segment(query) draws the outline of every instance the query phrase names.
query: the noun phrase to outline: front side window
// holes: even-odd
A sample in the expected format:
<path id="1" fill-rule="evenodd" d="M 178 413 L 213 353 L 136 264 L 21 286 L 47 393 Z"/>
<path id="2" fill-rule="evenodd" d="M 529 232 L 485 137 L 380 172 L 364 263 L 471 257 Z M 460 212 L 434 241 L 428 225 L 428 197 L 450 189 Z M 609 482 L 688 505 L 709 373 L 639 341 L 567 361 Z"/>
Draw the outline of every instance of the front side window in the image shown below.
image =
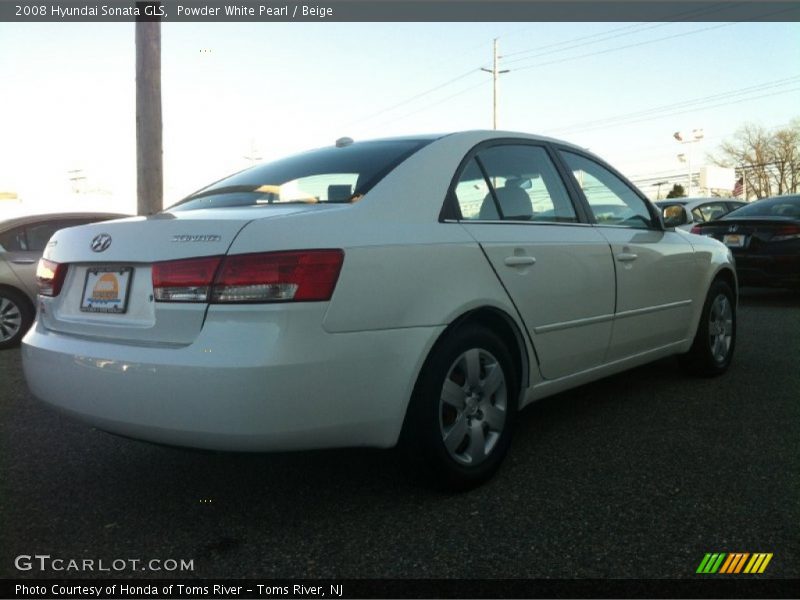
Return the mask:
<path id="1" fill-rule="evenodd" d="M 290 203 L 347 203 L 357 201 L 391 171 L 412 154 L 431 142 L 434 139 L 400 139 L 357 143 L 340 147 L 329 147 L 307 152 L 270 163 L 256 166 L 221 180 L 193 194 L 168 209 L 175 211 L 181 211 L 208 208 L 279 205 Z"/>
<path id="2" fill-rule="evenodd" d="M 508 144 L 500 146 L 493 146 L 480 151 L 466 166 L 455 186 L 455 194 L 463 220 L 500 220 L 546 222 L 573 222 L 577 220 L 575 211 L 565 187 L 545 149 L 537 146 Z"/>
<path id="3" fill-rule="evenodd" d="M 654 228 L 653 218 L 643 200 L 625 182 L 603 166 L 583 156 L 567 151 L 561 151 L 562 156 L 573 174 L 587 201 L 598 224 L 636 228 Z"/>

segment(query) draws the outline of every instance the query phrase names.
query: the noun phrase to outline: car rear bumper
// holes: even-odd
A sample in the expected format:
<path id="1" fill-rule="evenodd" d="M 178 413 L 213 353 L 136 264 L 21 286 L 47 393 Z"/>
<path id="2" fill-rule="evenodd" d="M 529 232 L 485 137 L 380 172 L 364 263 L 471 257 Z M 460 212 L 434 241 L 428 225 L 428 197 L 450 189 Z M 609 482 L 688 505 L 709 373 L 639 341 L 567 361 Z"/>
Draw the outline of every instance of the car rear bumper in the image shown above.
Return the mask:
<path id="1" fill-rule="evenodd" d="M 219 450 L 262 451 L 354 446 L 390 447 L 396 443 L 418 368 L 442 328 L 429 327 L 333 334 L 325 332 L 321 326 L 324 306 L 312 304 L 278 307 L 265 319 L 263 306 L 258 312 L 247 306 L 212 307 L 199 337 L 192 344 L 178 348 L 116 344 L 47 331 L 38 321 L 23 341 L 23 365 L 28 384 L 35 397 L 101 429 L 126 436 L 160 443 Z"/>
<path id="2" fill-rule="evenodd" d="M 800 255 L 751 255 L 734 253 L 737 275 L 741 285 L 748 286 L 781 287 L 800 287 Z"/>

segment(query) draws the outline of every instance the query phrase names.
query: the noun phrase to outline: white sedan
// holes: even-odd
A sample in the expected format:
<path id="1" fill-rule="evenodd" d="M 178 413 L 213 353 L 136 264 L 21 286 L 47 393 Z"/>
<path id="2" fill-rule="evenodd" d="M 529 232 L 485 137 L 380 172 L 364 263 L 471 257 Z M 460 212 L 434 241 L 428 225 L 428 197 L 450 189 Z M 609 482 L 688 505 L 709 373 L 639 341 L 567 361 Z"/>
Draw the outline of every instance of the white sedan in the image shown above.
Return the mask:
<path id="1" fill-rule="evenodd" d="M 440 484 L 464 489 L 482 482 L 496 470 L 508 449 L 517 411 L 535 400 L 670 355 L 679 355 L 685 367 L 704 376 L 722 374 L 730 364 L 735 344 L 737 280 L 728 249 L 715 240 L 665 228 L 657 209 L 619 173 L 586 150 L 556 140 L 517 133 L 477 131 L 358 142 L 344 138 L 335 145 L 248 169 L 202 189 L 161 214 L 68 229 L 54 234 L 39 265 L 39 314 L 22 347 L 26 379 L 34 396 L 101 429 L 153 442 L 223 450 L 263 451 L 351 446 L 401 447 Z"/>

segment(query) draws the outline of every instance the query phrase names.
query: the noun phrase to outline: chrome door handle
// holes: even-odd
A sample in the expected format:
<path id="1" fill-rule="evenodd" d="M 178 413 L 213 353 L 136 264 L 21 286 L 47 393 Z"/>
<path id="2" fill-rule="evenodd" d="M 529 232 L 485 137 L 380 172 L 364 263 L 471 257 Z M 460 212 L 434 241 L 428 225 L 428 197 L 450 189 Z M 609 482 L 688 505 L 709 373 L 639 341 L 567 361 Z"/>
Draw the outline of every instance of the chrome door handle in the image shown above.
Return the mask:
<path id="1" fill-rule="evenodd" d="M 531 265 L 535 264 L 536 261 L 535 257 L 529 256 L 519 256 L 515 255 L 513 256 L 509 256 L 504 259 L 504 264 L 508 266 L 514 267 Z"/>
<path id="2" fill-rule="evenodd" d="M 624 262 L 628 262 L 636 260 L 638 258 L 638 254 L 633 253 L 624 252 L 617 254 L 617 260 Z"/>
<path id="3" fill-rule="evenodd" d="M 14 260 L 9 261 L 14 264 L 33 264 L 37 262 L 37 260 L 35 259 L 18 259 Z"/>

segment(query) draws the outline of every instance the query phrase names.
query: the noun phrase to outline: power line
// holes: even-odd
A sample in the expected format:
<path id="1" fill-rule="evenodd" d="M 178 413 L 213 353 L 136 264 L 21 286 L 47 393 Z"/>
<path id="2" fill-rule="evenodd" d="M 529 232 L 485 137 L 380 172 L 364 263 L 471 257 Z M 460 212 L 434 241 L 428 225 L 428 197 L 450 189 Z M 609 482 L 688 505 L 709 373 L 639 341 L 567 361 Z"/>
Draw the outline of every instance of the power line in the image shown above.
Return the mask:
<path id="1" fill-rule="evenodd" d="M 575 44 L 561 48 L 557 48 L 537 53 L 532 56 L 521 57 L 506 61 L 509 64 L 511 64 L 561 52 L 602 42 L 639 33 L 648 30 L 676 24 L 671 22 L 663 23 L 650 24 L 630 32 L 613 35 L 609 35 L 593 41 Z M 570 42 L 559 42 L 561 43 L 552 44 L 514 53 L 503 55 L 504 59 L 521 54 L 525 54 L 542 50 L 556 46 L 563 46 Z M 596 34 L 586 38 L 597 37 L 602 34 Z M 579 40 L 585 38 L 578 38 Z"/>
<path id="2" fill-rule="evenodd" d="M 723 102 L 702 107 L 693 107 L 683 110 L 675 111 L 647 118 L 633 120 L 623 123 L 626 125 L 649 121 L 676 115 L 685 114 L 694 111 L 704 111 L 713 108 L 717 108 L 764 98 L 800 91 L 800 87 L 767 94 L 762 94 L 728 102 Z M 605 125 L 582 130 L 580 131 L 587 131 L 601 129 L 618 125 L 617 123 L 612 125 Z"/>
<path id="3" fill-rule="evenodd" d="M 663 112 L 668 112 L 689 107 L 693 107 L 722 99 L 728 99 L 734 96 L 740 96 L 770 89 L 794 84 L 800 81 L 800 75 L 787 78 L 774 80 L 751 86 L 723 92 L 707 96 L 663 105 L 629 113 L 583 122 L 548 130 L 548 133 L 568 132 L 576 130 L 583 131 L 598 129 L 619 124 L 628 121 L 633 118 L 642 117 Z M 637 120 L 631 122 L 641 122 Z"/>
<path id="4" fill-rule="evenodd" d="M 669 17 L 669 21 L 655 24 L 651 23 L 637 23 L 610 30 L 555 43 L 545 45 L 511 53 L 505 54 L 503 58 L 536 52 L 573 44 L 564 48 L 543 52 L 532 57 L 517 59 L 507 62 L 512 63 L 536 57 L 563 51 L 635 34 L 643 31 L 675 24 L 689 16 L 699 16 L 746 5 L 744 1 L 720 6 L 704 7 L 676 13 Z M 602 38 L 590 41 L 594 38 Z M 584 42 L 582 43 L 572 44 L 576 42 Z"/>
<path id="5" fill-rule="evenodd" d="M 740 21 L 734 21 L 720 24 L 668 36 L 612 48 L 554 60 L 536 64 L 517 67 L 516 71 L 562 63 L 583 58 L 591 57 L 617 51 L 651 44 L 666 40 L 673 39 L 707 31 L 740 24 Z M 788 8 L 768 13 L 750 21 L 756 21 L 787 12 L 795 12 L 799 10 L 795 5 Z"/>
<path id="6" fill-rule="evenodd" d="M 521 66 L 516 68 L 517 71 L 551 65 L 589 57 L 594 57 L 600 55 L 627 49 L 651 44 L 666 40 L 682 37 L 724 27 L 740 24 L 740 22 L 730 22 L 672 35 L 621 46 L 619 46 L 603 50 L 599 50 L 583 54 L 530 65 Z"/>
<path id="7" fill-rule="evenodd" d="M 452 99 L 467 93 L 478 88 L 486 85 L 491 82 L 488 79 L 477 84 L 460 91 L 452 95 L 446 97 L 432 104 L 427 105 L 404 115 L 381 123 L 374 127 L 382 127 L 403 120 L 420 112 L 426 111 Z"/>
<path id="8" fill-rule="evenodd" d="M 370 120 L 375 117 L 391 111 L 414 101 L 424 96 L 432 93 L 463 79 L 475 73 L 479 73 L 479 69 L 472 69 L 458 76 L 443 83 L 400 102 L 389 107 L 376 112 L 358 120 L 361 122 Z"/>

